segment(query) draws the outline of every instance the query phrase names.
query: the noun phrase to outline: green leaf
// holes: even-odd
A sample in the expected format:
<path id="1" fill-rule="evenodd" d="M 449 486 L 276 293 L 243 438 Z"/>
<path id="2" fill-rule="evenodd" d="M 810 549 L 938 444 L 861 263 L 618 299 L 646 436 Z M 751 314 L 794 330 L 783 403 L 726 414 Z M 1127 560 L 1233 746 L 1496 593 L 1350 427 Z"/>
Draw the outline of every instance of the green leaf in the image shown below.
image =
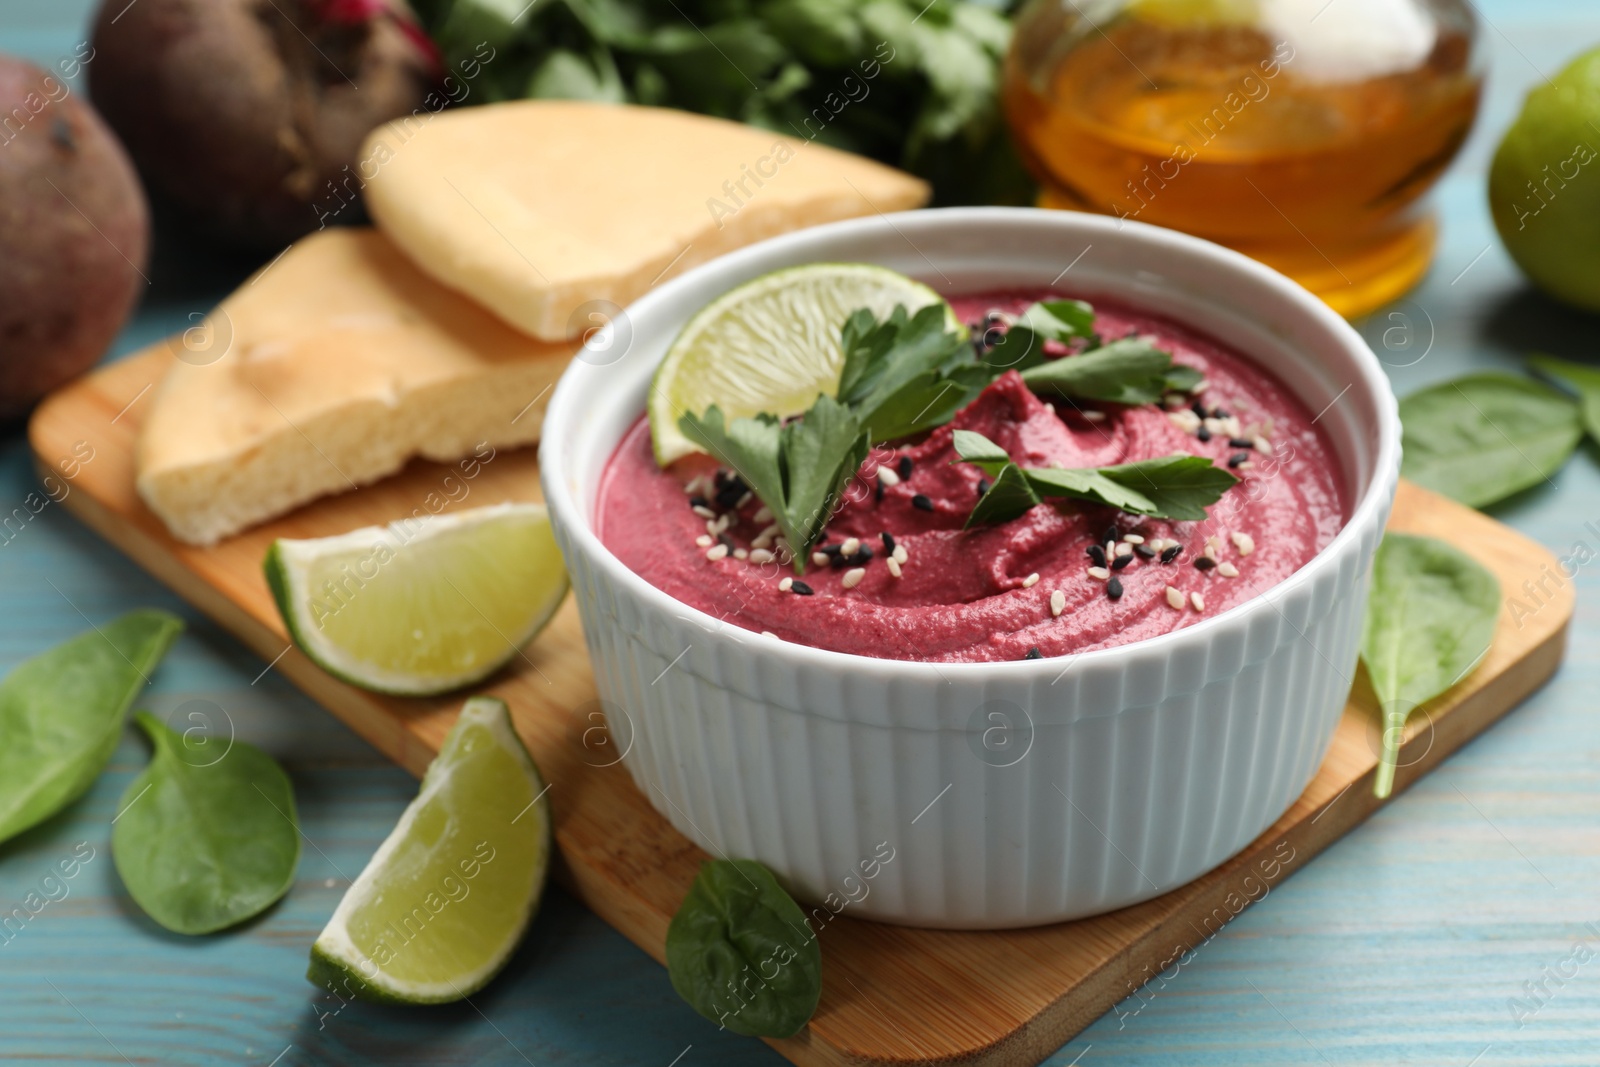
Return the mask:
<path id="1" fill-rule="evenodd" d="M 182 629 L 182 621 L 164 611 L 135 611 L 21 663 L 0 683 L 0 841 L 4 841 L 50 817 L 86 791 L 109 760 L 121 736 L 125 713 Z"/>
<path id="2" fill-rule="evenodd" d="M 1399 408 L 1403 429 L 1403 476 L 1473 507 L 1482 507 L 1547 480 L 1565 463 L 1583 434 L 1577 405 L 1554 389 L 1522 377 L 1496 372 L 1478 373 L 1429 387 L 1402 399 Z"/>
<path id="3" fill-rule="evenodd" d="M 669 925 L 665 947 L 670 980 L 676 992 L 702 1016 L 741 1035 L 787 1038 L 801 1031 L 815 1011 L 821 992 L 821 952 L 801 910 L 763 865 L 753 860 L 714 860 L 703 863 L 689 892 Z"/>
<path id="4" fill-rule="evenodd" d="M 125 792 L 112 833 L 112 852 L 117 871 L 135 902 L 161 926 L 178 933 L 198 935 L 230 927 L 263 911 L 288 892 L 301 848 L 290 780 L 275 761 L 255 747 L 235 740 L 220 758 L 195 755 L 181 736 L 144 711 L 134 718 L 150 738 L 154 752 L 150 763 Z"/>
<path id="5" fill-rule="evenodd" d="M 1583 424 L 1592 439 L 1600 443 L 1600 369 L 1593 368 L 1548 356 L 1536 355 L 1528 359 L 1529 364 L 1542 374 L 1555 379 L 1578 394 Z"/>
<path id="6" fill-rule="evenodd" d="M 1091 337 L 1094 332 L 1095 314 L 1091 305 L 1083 301 L 1062 299 L 1035 303 L 1025 310 L 1018 320 L 1018 324 L 1039 334 L 1049 340 L 1065 343 L 1078 339 Z"/>
<path id="7" fill-rule="evenodd" d="M 878 322 L 869 311 L 858 311 L 848 318 L 841 332 L 843 359 L 837 399 L 853 407 L 862 426 L 869 430 L 873 443 L 896 439 L 944 423 L 986 384 L 989 376 L 979 372 L 966 338 L 961 332 L 947 329 L 945 304 L 926 306 L 909 318 L 903 306 L 897 306 L 888 319 Z"/>
<path id="8" fill-rule="evenodd" d="M 1239 479 L 1225 469 L 1218 467 L 1207 457 L 1188 455 L 1174 455 L 1098 469 L 1099 476 L 1129 492 L 1133 492 L 1151 503 L 1148 511 L 1135 506 L 1114 505 L 1131 512 L 1183 521 L 1199 521 L 1208 517 L 1205 509 L 1218 501 Z"/>
<path id="9" fill-rule="evenodd" d="M 784 510 L 785 493 L 781 459 L 782 429 L 776 417 L 764 414 L 751 418 L 736 418 L 731 425 L 725 425 L 723 413 L 717 405 L 712 405 L 701 417 L 687 411 L 679 418 L 679 427 L 684 434 L 724 465 L 738 472 L 754 493 L 776 513 Z"/>
<path id="10" fill-rule="evenodd" d="M 966 526 L 1013 519 L 1047 497 L 1065 497 L 1101 504 L 1134 514 L 1183 520 L 1204 520 L 1207 508 L 1239 480 L 1203 456 L 1175 455 L 1104 468 L 1020 468 L 1013 464 L 1003 449 L 979 433 L 958 429 L 953 432 L 953 444 L 961 461 L 973 463 L 996 478 L 995 486 L 979 501 Z M 1004 495 L 994 501 L 989 498 L 1006 482 Z"/>
<path id="11" fill-rule="evenodd" d="M 592 59 L 566 49 L 554 49 L 548 53 L 529 83 L 527 95 L 535 98 L 581 100 L 611 103 L 620 103 L 626 101 L 626 90 L 608 51 L 598 48 Z"/>
<path id="12" fill-rule="evenodd" d="M 1389 533 L 1377 551 L 1362 640 L 1362 655 L 1381 707 L 1383 732 L 1374 792 L 1380 799 L 1391 794 L 1404 723 L 1415 708 L 1455 685 L 1479 663 L 1491 644 L 1499 609 L 1501 592 L 1494 575 L 1470 557 L 1443 542 L 1429 538 Z"/>
<path id="13" fill-rule="evenodd" d="M 784 526 L 786 537 L 800 556 L 805 554 L 821 533 L 839 501 L 840 488 L 864 460 L 870 444 L 851 409 L 824 395 L 819 397 L 805 416 L 782 427 L 783 458 L 788 482 L 780 524 Z"/>
<path id="14" fill-rule="evenodd" d="M 1113 341 L 1093 350 L 1057 359 L 1051 359 L 1022 370 L 1023 380 L 1036 392 L 1053 392 L 1066 397 L 1135 405 L 1158 402 L 1167 390 L 1172 361 L 1170 354 L 1155 347 L 1152 337 L 1132 336 Z"/>
<path id="15" fill-rule="evenodd" d="M 964 526 L 964 530 L 980 525 L 1004 522 L 1019 517 L 1042 501 L 1028 477 L 1016 464 L 1006 462 L 994 472 L 994 482 L 980 497 Z"/>

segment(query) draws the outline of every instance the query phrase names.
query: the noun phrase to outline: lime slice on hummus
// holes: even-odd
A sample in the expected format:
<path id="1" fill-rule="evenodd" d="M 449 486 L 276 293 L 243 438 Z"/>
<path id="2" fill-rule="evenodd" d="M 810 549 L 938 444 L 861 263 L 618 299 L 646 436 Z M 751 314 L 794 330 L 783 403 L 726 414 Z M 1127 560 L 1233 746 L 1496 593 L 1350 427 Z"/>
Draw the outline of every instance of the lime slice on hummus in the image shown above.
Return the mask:
<path id="1" fill-rule="evenodd" d="M 487 696 L 467 700 L 457 721 L 425 775 L 419 793 L 346 894 L 312 948 L 308 979 L 340 995 L 424 1005 L 458 1000 L 479 990 L 505 965 L 527 928 L 542 896 L 552 846 L 550 813 L 540 773 L 514 730 L 505 702 Z"/>
<path id="2" fill-rule="evenodd" d="M 442 516 L 429 515 L 322 539 L 275 541 L 264 560 L 266 577 L 293 642 L 314 662 L 340 679 L 374 691 L 403 695 L 437 694 L 478 682 L 509 661 L 546 625 L 567 592 L 568 580 L 543 504 L 509 503 Z"/>
<path id="3" fill-rule="evenodd" d="M 653 379 L 648 408 L 655 457 L 662 466 L 701 449 L 681 434 L 677 421 L 686 411 L 699 415 L 715 404 L 729 420 L 768 412 L 784 418 L 806 412 L 820 394 L 835 392 L 841 367 L 840 328 L 851 313 L 865 307 L 884 318 L 899 304 L 911 311 L 945 301 L 931 288 L 886 268 L 868 264 L 820 263 L 788 268 L 761 276 L 722 295 L 691 318 L 666 354 Z M 952 311 L 948 316 L 952 328 L 962 329 Z"/>

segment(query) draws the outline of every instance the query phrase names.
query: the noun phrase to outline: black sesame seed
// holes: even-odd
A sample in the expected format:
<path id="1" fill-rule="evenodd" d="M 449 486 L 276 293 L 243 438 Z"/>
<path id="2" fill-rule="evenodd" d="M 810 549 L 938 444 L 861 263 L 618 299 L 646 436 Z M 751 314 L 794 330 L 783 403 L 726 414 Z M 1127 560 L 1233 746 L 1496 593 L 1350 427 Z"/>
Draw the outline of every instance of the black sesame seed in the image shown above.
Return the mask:
<path id="1" fill-rule="evenodd" d="M 875 503 L 881 503 L 885 494 L 885 487 L 880 480 L 876 485 L 874 491 L 874 499 Z"/>
<path id="2" fill-rule="evenodd" d="M 1229 456 L 1227 463 L 1228 467 L 1235 468 L 1250 458 L 1250 452 L 1240 451 Z"/>
<path id="3" fill-rule="evenodd" d="M 1130 565 L 1133 559 L 1133 555 L 1119 555 L 1110 563 L 1110 570 L 1119 571 Z"/>
<path id="4" fill-rule="evenodd" d="M 1208 413 L 1202 401 L 1196 399 L 1190 404 L 1190 409 L 1197 417 L 1204 418 L 1208 417 Z"/>
<path id="5" fill-rule="evenodd" d="M 794 580 L 791 585 L 791 591 L 796 594 L 804 596 L 808 596 L 813 595 L 813 589 L 806 583 L 799 580 Z"/>
<path id="6" fill-rule="evenodd" d="M 689 496 L 689 504 L 692 508 L 699 507 L 710 508 L 710 502 L 706 497 L 699 495 Z"/>
<path id="7" fill-rule="evenodd" d="M 727 533 L 722 533 L 717 536 L 717 542 L 728 548 L 731 552 L 735 546 L 732 538 Z"/>
<path id="8" fill-rule="evenodd" d="M 1220 406 L 1213 409 L 1211 413 L 1211 416 L 1218 419 L 1225 419 L 1231 417 L 1229 412 Z"/>
<path id="9" fill-rule="evenodd" d="M 852 561 L 864 564 L 874 558 L 874 553 L 872 548 L 866 544 L 862 544 L 856 555 L 852 557 Z"/>
<path id="10" fill-rule="evenodd" d="M 989 484 L 985 478 L 979 477 L 976 487 L 977 496 L 981 497 L 984 496 L 990 488 Z"/>
<path id="11" fill-rule="evenodd" d="M 1211 440 L 1212 436 L 1211 432 L 1202 425 L 1196 432 L 1197 439 L 1203 443 Z"/>
<path id="12" fill-rule="evenodd" d="M 1139 544 L 1134 546 L 1134 552 L 1141 558 L 1147 560 L 1154 559 L 1157 554 L 1148 544 Z"/>
<path id="13" fill-rule="evenodd" d="M 1099 544 L 1093 544 L 1087 547 L 1087 553 L 1095 566 L 1104 567 L 1108 564 L 1103 546 Z"/>
<path id="14" fill-rule="evenodd" d="M 1116 525 L 1109 525 L 1102 534 L 1102 542 L 1115 542 L 1120 536 Z"/>
<path id="15" fill-rule="evenodd" d="M 1253 442 L 1249 439 L 1237 437 L 1233 437 L 1229 439 L 1229 446 L 1233 448 L 1249 448 L 1253 447 Z"/>
<path id="16" fill-rule="evenodd" d="M 1195 558 L 1193 564 L 1198 570 L 1205 571 L 1211 570 L 1217 565 L 1215 560 L 1210 557 L 1203 555 Z"/>
<path id="17" fill-rule="evenodd" d="M 1160 561 L 1164 564 L 1169 564 L 1178 558 L 1182 551 L 1182 545 L 1173 545 L 1164 549 L 1160 555 Z"/>
<path id="18" fill-rule="evenodd" d="M 886 551 L 892 554 L 896 546 L 895 540 L 889 532 L 883 531 L 880 536 Z"/>
<path id="19" fill-rule="evenodd" d="M 830 564 L 832 570 L 841 570 L 849 566 L 853 557 L 847 557 L 841 554 L 832 554 Z"/>
<path id="20" fill-rule="evenodd" d="M 928 512 L 932 512 L 935 508 L 930 498 L 920 493 L 913 496 L 912 501 L 912 505 L 916 508 Z"/>
<path id="21" fill-rule="evenodd" d="M 896 465 L 896 470 L 902 480 L 910 479 L 913 469 L 913 460 L 908 456 L 901 456 Z"/>
<path id="22" fill-rule="evenodd" d="M 842 553 L 842 545 L 837 542 L 832 544 L 825 544 L 818 547 L 817 550 L 831 557 L 837 558 Z"/>
<path id="23" fill-rule="evenodd" d="M 1119 599 L 1123 593 L 1123 586 L 1119 578 L 1113 577 L 1108 580 L 1106 587 L 1106 591 L 1108 598 L 1115 600 Z"/>
<path id="24" fill-rule="evenodd" d="M 1043 658 L 1041 650 L 1036 646 L 1030 648 L 1022 659 L 1029 660 L 1037 660 Z"/>

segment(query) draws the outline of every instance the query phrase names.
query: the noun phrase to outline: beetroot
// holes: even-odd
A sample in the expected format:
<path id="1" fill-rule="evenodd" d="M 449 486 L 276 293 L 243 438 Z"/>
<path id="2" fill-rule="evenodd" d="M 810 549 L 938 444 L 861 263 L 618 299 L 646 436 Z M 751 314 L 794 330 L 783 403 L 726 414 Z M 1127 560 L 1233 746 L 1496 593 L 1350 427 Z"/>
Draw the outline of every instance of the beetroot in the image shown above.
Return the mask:
<path id="1" fill-rule="evenodd" d="M 142 0 L 130 6 L 123 0 L 103 4 L 94 29 L 95 57 L 89 66 L 90 94 L 131 153 L 148 186 L 224 243 L 260 249 L 276 248 L 330 221 L 330 208 L 337 209 L 364 136 L 375 126 L 421 108 L 437 73 L 437 58 L 401 0 Z"/>
<path id="2" fill-rule="evenodd" d="M 133 165 L 92 107 L 55 76 L 21 60 L 0 56 L 0 295 L 0 421 L 23 414 L 41 395 L 94 364 L 114 339 L 143 288 L 149 243 L 149 213 Z"/>

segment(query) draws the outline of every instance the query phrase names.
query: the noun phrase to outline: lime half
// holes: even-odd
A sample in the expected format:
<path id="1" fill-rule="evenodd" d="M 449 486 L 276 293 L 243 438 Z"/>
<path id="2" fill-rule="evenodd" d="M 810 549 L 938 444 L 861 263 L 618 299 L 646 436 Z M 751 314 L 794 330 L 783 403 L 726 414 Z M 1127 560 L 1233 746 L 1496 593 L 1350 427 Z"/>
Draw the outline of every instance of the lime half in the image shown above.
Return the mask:
<path id="1" fill-rule="evenodd" d="M 548 623 L 568 589 L 568 578 L 543 504 L 507 504 L 365 528 L 327 539 L 274 541 L 264 562 L 265 574 L 293 642 L 312 660 L 333 675 L 369 690 L 404 695 L 436 694 L 478 682 L 510 660 Z"/>
<path id="2" fill-rule="evenodd" d="M 418 795 L 349 889 L 312 948 L 308 979 L 322 987 L 368 999 L 424 1004 L 459 1000 L 482 988 L 508 961 L 537 909 L 548 869 L 552 843 L 549 810 L 541 775 L 513 728 L 505 702 L 487 696 L 467 700 L 455 725 L 424 777 Z"/>
<path id="3" fill-rule="evenodd" d="M 886 268 L 868 264 L 820 263 L 788 268 L 764 275 L 725 293 L 692 317 L 673 344 L 655 374 L 647 404 L 655 456 L 661 466 L 701 450 L 678 429 L 678 420 L 686 411 L 699 415 L 714 404 L 730 419 L 767 412 L 784 418 L 805 412 L 820 394 L 836 391 L 841 365 L 840 328 L 852 312 L 867 307 L 882 319 L 899 304 L 911 311 L 945 301 L 931 288 Z M 948 314 L 953 329 L 961 328 L 952 311 Z"/>

